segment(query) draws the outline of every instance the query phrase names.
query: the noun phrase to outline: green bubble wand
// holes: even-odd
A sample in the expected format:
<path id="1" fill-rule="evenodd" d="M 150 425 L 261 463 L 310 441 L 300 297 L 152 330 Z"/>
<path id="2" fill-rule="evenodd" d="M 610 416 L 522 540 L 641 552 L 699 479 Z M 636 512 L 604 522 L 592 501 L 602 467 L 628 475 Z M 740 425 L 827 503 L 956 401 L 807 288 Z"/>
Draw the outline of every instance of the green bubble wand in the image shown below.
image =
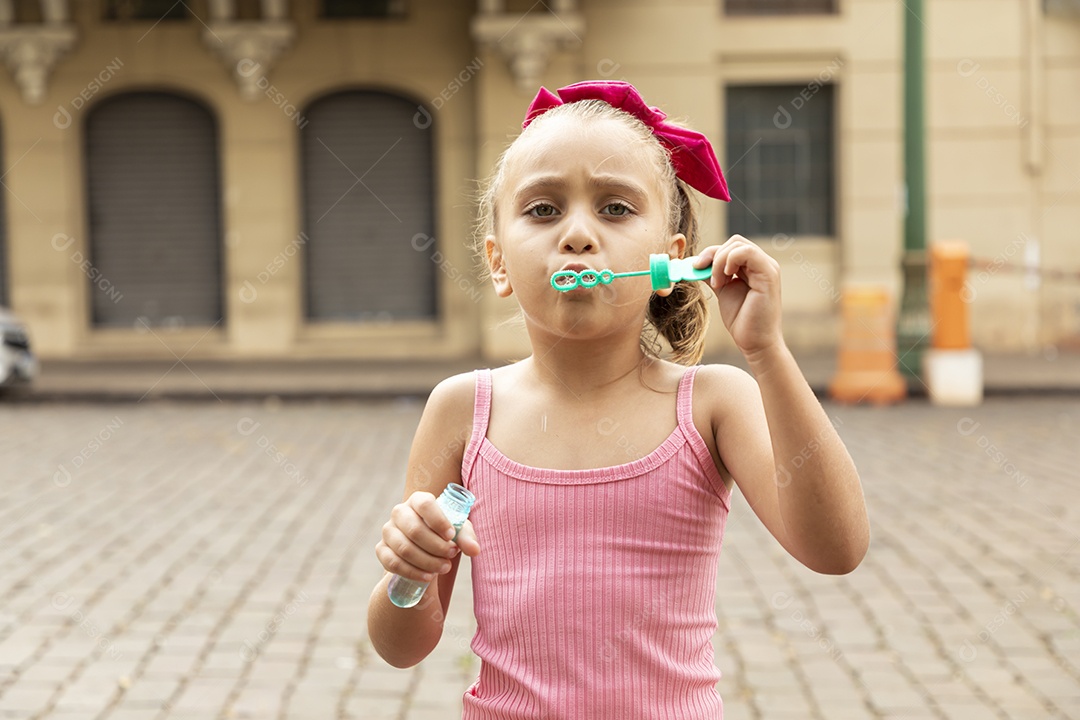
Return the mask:
<path id="1" fill-rule="evenodd" d="M 712 267 L 696 268 L 692 266 L 696 258 L 671 258 L 666 254 L 651 254 L 649 270 L 614 273 L 610 269 L 598 270 L 587 269 L 582 271 L 566 270 L 555 272 L 551 277 L 551 285 L 556 291 L 565 292 L 579 288 L 591 288 L 601 284 L 608 285 L 615 279 L 627 277 L 649 275 L 653 290 L 659 290 L 671 287 L 675 282 L 705 280 L 712 276 Z"/>

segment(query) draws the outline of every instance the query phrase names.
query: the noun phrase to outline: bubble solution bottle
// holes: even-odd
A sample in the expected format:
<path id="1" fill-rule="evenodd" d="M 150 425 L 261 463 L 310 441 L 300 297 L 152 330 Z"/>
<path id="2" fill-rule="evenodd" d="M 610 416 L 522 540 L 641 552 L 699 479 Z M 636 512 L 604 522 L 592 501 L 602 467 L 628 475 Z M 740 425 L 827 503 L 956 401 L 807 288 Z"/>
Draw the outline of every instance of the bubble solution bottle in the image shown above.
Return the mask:
<path id="1" fill-rule="evenodd" d="M 467 518 L 476 498 L 471 492 L 459 484 L 449 483 L 436 502 L 458 532 Z M 392 603 L 398 607 L 407 608 L 415 606 L 421 599 L 429 584 L 394 575 L 388 584 L 388 594 Z"/>

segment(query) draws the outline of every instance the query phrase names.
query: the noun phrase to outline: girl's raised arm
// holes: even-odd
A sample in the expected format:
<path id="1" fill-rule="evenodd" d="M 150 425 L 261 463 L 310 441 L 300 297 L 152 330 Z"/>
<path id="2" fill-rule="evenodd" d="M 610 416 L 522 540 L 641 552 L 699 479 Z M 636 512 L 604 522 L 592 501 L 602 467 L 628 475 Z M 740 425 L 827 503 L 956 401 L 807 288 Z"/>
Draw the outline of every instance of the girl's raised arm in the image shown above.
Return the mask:
<path id="1" fill-rule="evenodd" d="M 812 393 L 780 332 L 780 280 L 778 264 L 757 246 L 739 235 L 702 252 L 697 267 L 713 265 L 712 287 L 716 290 L 722 319 L 747 360 L 754 377 L 734 368 L 712 369 L 704 374 L 714 401 L 711 405 L 718 453 L 757 515 L 790 554 L 814 571 L 832 574 L 850 573 L 861 561 L 869 545 L 869 525 L 860 481 L 855 465 L 820 403 Z"/>
<path id="2" fill-rule="evenodd" d="M 466 521 L 453 543 L 454 528 L 436 503 L 436 498 L 450 482 L 460 482 L 463 453 L 471 434 L 475 380 L 471 373 L 450 378 L 437 385 L 429 398 L 413 440 L 408 464 L 403 502 L 395 506 L 382 529 L 382 537 L 376 548 L 376 555 L 387 572 L 371 594 L 368 607 L 368 634 L 375 651 L 392 666 L 404 668 L 416 665 L 434 649 L 440 638 L 460 560 L 460 552 L 473 557 L 481 550 L 470 523 Z M 387 588 L 392 573 L 418 581 L 436 580 L 428 588 L 420 602 L 412 608 L 399 608 L 389 601 Z"/>

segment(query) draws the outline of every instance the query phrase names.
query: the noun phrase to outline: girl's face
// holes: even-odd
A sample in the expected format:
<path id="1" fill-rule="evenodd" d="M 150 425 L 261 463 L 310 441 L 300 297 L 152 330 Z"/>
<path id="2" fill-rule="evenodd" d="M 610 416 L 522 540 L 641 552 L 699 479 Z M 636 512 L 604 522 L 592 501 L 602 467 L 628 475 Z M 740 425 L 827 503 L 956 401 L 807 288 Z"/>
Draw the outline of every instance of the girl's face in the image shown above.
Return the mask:
<path id="1" fill-rule="evenodd" d="M 648 276 L 618 279 L 605 286 L 561 292 L 550 287 L 550 276 L 558 270 L 608 269 L 619 272 L 648 269 L 651 252 L 682 256 L 686 239 L 669 228 L 669 192 L 660 186 L 660 171 L 652 154 L 632 130 L 613 118 L 585 119 L 560 115 L 547 120 L 511 149 L 495 205 L 496 221 L 493 235 L 486 238 L 485 245 L 495 289 L 502 298 L 515 293 L 527 321 L 565 336 L 595 336 L 599 331 L 640 330 L 651 289 Z"/>

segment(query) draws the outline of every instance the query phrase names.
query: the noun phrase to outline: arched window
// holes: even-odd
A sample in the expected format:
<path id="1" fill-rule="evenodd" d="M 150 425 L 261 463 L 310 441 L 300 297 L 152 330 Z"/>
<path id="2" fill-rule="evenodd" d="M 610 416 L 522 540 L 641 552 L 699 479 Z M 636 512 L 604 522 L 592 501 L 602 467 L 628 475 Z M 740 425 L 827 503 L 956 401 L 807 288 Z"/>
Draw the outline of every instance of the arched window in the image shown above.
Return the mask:
<path id="1" fill-rule="evenodd" d="M 433 248 L 434 206 L 431 115 L 419 115 L 416 102 L 382 92 L 352 91 L 332 94 L 314 101 L 303 114 L 307 121 L 301 136 L 307 318 L 317 321 L 362 321 L 432 319 L 436 314 L 435 274 L 438 256 Z"/>
<path id="2" fill-rule="evenodd" d="M 222 318 L 218 139 L 215 120 L 204 106 L 186 98 L 162 92 L 136 92 L 115 96 L 96 105 L 87 116 L 85 137 L 90 259 L 95 271 L 115 290 L 106 293 L 91 285 L 93 324 L 101 326 L 153 326 L 212 325 Z"/>

